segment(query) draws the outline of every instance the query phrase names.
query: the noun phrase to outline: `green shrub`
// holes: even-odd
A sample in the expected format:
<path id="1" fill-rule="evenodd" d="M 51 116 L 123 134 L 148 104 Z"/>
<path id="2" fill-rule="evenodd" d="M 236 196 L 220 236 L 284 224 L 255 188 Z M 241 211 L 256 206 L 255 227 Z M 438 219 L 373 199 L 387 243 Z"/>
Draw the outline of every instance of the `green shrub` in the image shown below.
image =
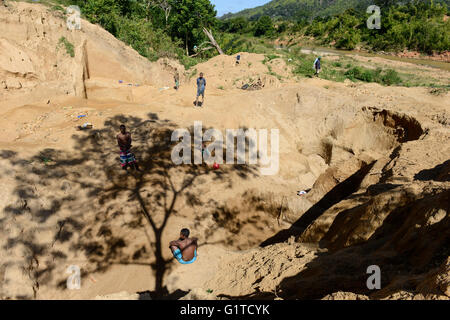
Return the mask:
<path id="1" fill-rule="evenodd" d="M 358 80 L 366 82 L 374 82 L 389 86 L 395 84 L 400 84 L 402 81 L 398 73 L 394 69 L 389 69 L 384 71 L 379 68 L 375 70 L 362 68 L 362 67 L 357 66 L 350 69 L 345 72 L 345 76 L 349 79 L 353 81 Z"/>
<path id="2" fill-rule="evenodd" d="M 63 45 L 64 45 L 67 53 L 68 54 L 73 58 L 75 55 L 74 48 L 73 44 L 68 41 L 65 37 L 62 37 L 59 39 L 58 46 Z"/>
<path id="3" fill-rule="evenodd" d="M 58 11 L 65 12 L 65 9 L 59 5 L 54 5 L 49 9 L 53 11 Z"/>
<path id="4" fill-rule="evenodd" d="M 345 77 L 346 75 L 348 79 L 353 80 L 353 81 L 357 79 L 361 79 L 363 71 L 361 67 L 360 67 L 357 66 L 350 69 L 345 72 Z"/>
<path id="5" fill-rule="evenodd" d="M 181 54 L 178 58 L 179 58 L 180 63 L 184 66 L 186 70 L 188 70 L 199 63 L 200 61 L 201 60 L 192 57 L 188 57 L 184 55 Z M 194 75 L 196 74 L 197 70 L 195 69 L 194 69 L 195 73 Z"/>
<path id="6" fill-rule="evenodd" d="M 296 66 L 293 71 L 296 74 L 311 77 L 314 72 L 313 66 L 315 58 L 313 55 L 309 55 L 301 54 L 297 56 L 294 58 L 298 58 L 295 61 Z"/>
<path id="7" fill-rule="evenodd" d="M 381 80 L 383 84 L 390 86 L 391 85 L 395 84 L 399 84 L 402 82 L 400 77 L 396 71 L 392 69 L 388 69 L 384 75 L 383 75 Z"/>
<path id="8" fill-rule="evenodd" d="M 275 28 L 273 24 L 272 19 L 268 16 L 261 16 L 255 25 L 254 31 L 254 35 L 258 37 L 263 36 L 270 36 L 274 34 Z"/>
<path id="9" fill-rule="evenodd" d="M 444 52 L 450 50 L 450 20 L 443 19 L 448 13 L 448 1 L 440 1 L 424 0 L 422 1 L 408 1 L 404 4 L 396 4 L 391 0 L 383 6 L 382 29 L 368 29 L 366 25 L 367 20 L 371 14 L 356 10 L 349 10 L 333 16 L 324 17 L 319 15 L 304 29 L 304 35 L 313 36 L 323 44 L 329 44 L 334 42 L 334 47 L 351 50 L 360 44 L 365 46 L 370 50 L 399 51 L 406 49 L 431 54 L 435 52 Z"/>

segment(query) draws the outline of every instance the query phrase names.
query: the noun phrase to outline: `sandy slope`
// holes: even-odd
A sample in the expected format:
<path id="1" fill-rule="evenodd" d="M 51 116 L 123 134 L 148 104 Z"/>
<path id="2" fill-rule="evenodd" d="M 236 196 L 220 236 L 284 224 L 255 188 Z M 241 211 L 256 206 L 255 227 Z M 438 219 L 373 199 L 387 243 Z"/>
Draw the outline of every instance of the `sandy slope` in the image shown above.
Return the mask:
<path id="1" fill-rule="evenodd" d="M 425 88 L 382 87 L 374 84 L 335 83 L 319 79 L 296 80 L 281 58 L 268 62 L 281 79 L 271 75 L 262 55 L 243 53 L 241 66 L 235 67 L 233 57 L 219 56 L 195 67 L 197 72 L 204 72 L 208 82 L 206 102 L 203 108 L 193 108 L 196 75 L 170 59 L 151 63 L 98 27 L 82 20 L 82 31 L 67 31 L 61 17 L 41 5 L 16 3 L 0 8 L 0 49 L 0 81 L 6 88 L 0 87 L 0 161 L 1 165 L 0 222 L 0 297 L 5 298 L 72 299 L 157 297 L 207 299 L 238 297 L 355 299 L 360 298 L 449 298 L 449 245 L 449 94 L 434 96 Z M 265 177 L 255 165 L 223 165 L 217 172 L 206 166 L 175 166 L 170 159 L 171 149 L 170 136 L 173 129 L 193 127 L 194 121 L 201 121 L 204 128 L 228 129 L 247 128 L 280 130 L 279 173 Z M 126 123 L 134 136 L 134 148 L 145 173 L 127 176 L 118 169 L 117 149 L 114 137 L 120 123 Z M 176 238 L 181 227 L 187 227 L 200 239 L 199 260 L 191 266 L 179 266 L 171 257 L 166 243 Z M 383 290 L 371 292 L 365 287 L 366 269 L 369 264 L 379 264 L 383 270 Z M 78 264 L 82 273 L 82 290 L 66 290 L 67 267 Z M 62 35 L 76 47 L 74 59 L 56 46 Z M 181 90 L 171 90 L 174 67 L 182 72 Z M 244 91 L 240 87 L 259 78 L 264 83 L 262 90 Z M 92 131 L 79 131 L 75 128 L 87 120 L 95 126 Z M 295 191 L 312 189 L 307 195 L 298 198 Z"/>

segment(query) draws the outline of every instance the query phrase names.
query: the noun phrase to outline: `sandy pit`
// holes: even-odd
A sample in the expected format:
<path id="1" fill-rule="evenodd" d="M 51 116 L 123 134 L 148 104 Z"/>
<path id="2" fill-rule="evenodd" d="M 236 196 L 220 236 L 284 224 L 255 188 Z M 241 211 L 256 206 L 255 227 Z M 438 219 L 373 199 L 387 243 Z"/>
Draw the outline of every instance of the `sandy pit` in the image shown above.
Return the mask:
<path id="1" fill-rule="evenodd" d="M 234 67 L 234 57 L 220 55 L 187 71 L 176 61 L 162 59 L 152 64 L 99 27 L 82 20 L 82 30 L 68 31 L 61 16 L 41 5 L 18 2 L 0 8 L 0 70 L 0 158 L 0 299 L 219 299 L 242 298 L 305 299 L 450 299 L 449 238 L 450 99 L 447 93 L 432 96 L 427 88 L 384 87 L 376 84 L 339 83 L 318 79 L 296 79 L 282 59 L 270 60 L 271 67 L 282 79 L 270 75 L 263 55 L 241 53 L 241 64 Z M 279 129 L 279 170 L 273 175 L 261 175 L 262 164 L 224 164 L 216 171 L 209 165 L 175 165 L 171 159 L 171 132 L 182 127 L 190 130 L 197 120 L 205 129 L 214 128 L 225 134 L 226 129 Z M 176 263 L 167 245 L 185 226 L 199 239 L 198 261 L 185 267 Z M 120 170 L 116 136 L 120 124 L 126 124 L 133 136 L 133 149 L 144 172 L 127 174 Z M 374 293 L 365 287 L 367 265 L 378 264 L 383 271 L 383 289 Z M 204 107 L 194 107 L 196 78 L 203 71 L 208 82 Z M 81 272 L 81 290 L 67 290 L 68 266 L 78 266 Z M 75 45 L 75 57 L 71 57 L 56 45 L 63 35 Z M 173 72 L 176 67 L 182 73 L 180 90 L 173 90 Z M 242 85 L 261 79 L 261 90 L 241 90 Z M 76 129 L 86 121 L 94 126 L 90 131 Z"/>

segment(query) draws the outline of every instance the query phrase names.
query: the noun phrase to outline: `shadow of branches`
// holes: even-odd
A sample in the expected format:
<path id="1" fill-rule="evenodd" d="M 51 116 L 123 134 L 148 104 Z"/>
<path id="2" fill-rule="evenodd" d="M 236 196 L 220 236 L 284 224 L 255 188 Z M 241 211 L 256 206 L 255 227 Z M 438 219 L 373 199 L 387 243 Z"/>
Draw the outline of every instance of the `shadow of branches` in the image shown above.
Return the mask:
<path id="1" fill-rule="evenodd" d="M 16 254 L 21 250 L 28 252 L 21 264 L 27 267 L 35 298 L 40 286 L 53 284 L 61 290 L 65 289 L 67 275 L 61 276 L 70 261 L 83 261 L 82 274 L 84 278 L 90 273 L 104 272 L 114 265 L 149 265 L 155 277 L 155 284 L 151 294 L 152 298 L 166 298 L 170 295 L 164 285 L 164 278 L 171 266 L 172 259 L 164 257 L 163 250 L 166 246 L 162 239 L 170 217 L 175 216 L 184 202 L 199 203 L 200 193 L 197 182 L 201 176 L 211 183 L 224 182 L 232 186 L 233 176 L 242 179 L 257 175 L 254 167 L 244 165 L 223 167 L 217 171 L 206 165 L 175 165 L 171 159 L 172 148 L 178 142 L 171 142 L 171 136 L 176 124 L 166 120 L 160 120 L 156 114 L 150 113 L 147 120 L 132 116 L 116 116 L 106 121 L 101 129 L 81 131 L 72 136 L 75 153 L 52 149 L 45 149 L 26 159 L 22 159 L 14 152 L 7 150 L 0 151 L 0 157 L 8 162 L 15 169 L 13 199 L 4 209 L 5 216 L 8 222 L 28 221 L 20 234 L 10 233 L 3 249 Z M 116 136 L 120 124 L 125 124 L 132 134 L 133 149 L 142 171 L 126 173 L 120 169 Z M 146 245 L 132 243 L 139 231 L 145 234 Z M 1 222 L 1 232 L 8 232 L 8 223 Z"/>

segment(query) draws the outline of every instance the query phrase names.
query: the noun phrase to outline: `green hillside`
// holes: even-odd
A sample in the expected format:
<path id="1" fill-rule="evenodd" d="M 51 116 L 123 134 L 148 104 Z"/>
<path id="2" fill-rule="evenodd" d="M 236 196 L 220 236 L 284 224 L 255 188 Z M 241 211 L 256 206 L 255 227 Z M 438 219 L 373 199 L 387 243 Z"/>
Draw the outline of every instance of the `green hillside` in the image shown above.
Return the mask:
<path id="1" fill-rule="evenodd" d="M 224 19 L 235 17 L 244 17 L 251 20 L 255 20 L 264 15 L 268 15 L 272 18 L 278 18 L 287 19 L 296 18 L 297 16 L 310 17 L 339 13 L 346 10 L 346 9 L 367 6 L 367 3 L 374 2 L 371 0 L 292 0 L 274 0 L 264 5 L 250 9 L 244 10 L 235 14 L 228 14 L 223 16 Z"/>
<path id="2" fill-rule="evenodd" d="M 269 16 L 273 19 L 285 19 L 314 18 L 318 16 L 328 16 L 342 13 L 346 10 L 352 8 L 356 10 L 365 10 L 369 5 L 376 4 L 381 7 L 394 4 L 401 3 L 412 2 L 413 0 L 355 0 L 273 0 L 262 6 L 244 10 L 234 14 L 227 14 L 221 17 L 221 19 L 226 19 L 239 17 L 243 17 L 252 20 L 256 20 L 260 17 L 265 15 Z M 434 3 L 445 3 L 450 6 L 450 0 L 435 0 Z M 420 2 L 420 0 L 415 0 L 415 2 Z"/>

